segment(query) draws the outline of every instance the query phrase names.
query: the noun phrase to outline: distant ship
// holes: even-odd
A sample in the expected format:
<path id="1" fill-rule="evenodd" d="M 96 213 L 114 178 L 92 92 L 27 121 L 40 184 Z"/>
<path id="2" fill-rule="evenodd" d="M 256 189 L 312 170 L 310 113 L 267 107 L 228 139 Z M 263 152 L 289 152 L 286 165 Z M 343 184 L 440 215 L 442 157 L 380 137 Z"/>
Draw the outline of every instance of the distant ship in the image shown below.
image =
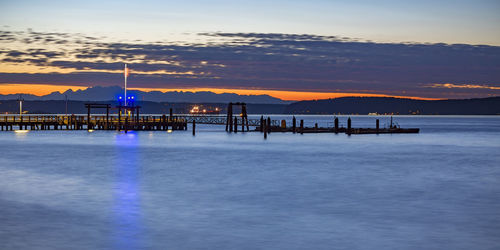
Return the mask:
<path id="1" fill-rule="evenodd" d="M 376 112 L 372 113 L 368 113 L 368 115 L 373 116 L 380 115 Z"/>
<path id="2" fill-rule="evenodd" d="M 202 109 L 198 106 L 193 106 L 190 111 L 190 114 L 219 114 L 220 112 L 220 110 L 217 106 L 215 109 L 207 108 L 209 109 L 205 108 Z"/>

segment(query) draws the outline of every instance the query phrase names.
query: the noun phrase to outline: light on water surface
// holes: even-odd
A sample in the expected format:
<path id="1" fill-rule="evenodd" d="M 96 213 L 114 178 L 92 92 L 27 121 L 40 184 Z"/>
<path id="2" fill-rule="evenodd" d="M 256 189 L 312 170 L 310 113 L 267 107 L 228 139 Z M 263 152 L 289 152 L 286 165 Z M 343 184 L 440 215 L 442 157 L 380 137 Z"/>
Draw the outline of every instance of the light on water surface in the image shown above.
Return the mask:
<path id="1" fill-rule="evenodd" d="M 138 154 L 137 150 L 139 145 L 137 134 L 132 131 L 116 133 L 115 140 L 115 154 L 116 154 L 114 167 L 115 169 L 115 185 L 113 193 L 114 199 L 114 217 L 115 215 L 114 245 L 115 249 L 140 249 L 140 238 L 141 232 L 140 213 L 140 192 L 138 186 L 139 173 Z"/>

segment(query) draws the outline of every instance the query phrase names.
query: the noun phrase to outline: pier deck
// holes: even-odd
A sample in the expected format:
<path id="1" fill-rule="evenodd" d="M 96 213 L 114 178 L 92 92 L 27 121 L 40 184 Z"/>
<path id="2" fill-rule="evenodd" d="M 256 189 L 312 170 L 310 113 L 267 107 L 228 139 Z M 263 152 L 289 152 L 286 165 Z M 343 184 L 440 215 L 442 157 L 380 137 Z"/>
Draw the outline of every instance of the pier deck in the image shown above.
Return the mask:
<path id="1" fill-rule="evenodd" d="M 0 115 L 0 131 L 18 130 L 187 130 L 187 121 L 181 117 L 157 116 L 143 116 L 133 117 L 106 115 L 21 115 Z"/>

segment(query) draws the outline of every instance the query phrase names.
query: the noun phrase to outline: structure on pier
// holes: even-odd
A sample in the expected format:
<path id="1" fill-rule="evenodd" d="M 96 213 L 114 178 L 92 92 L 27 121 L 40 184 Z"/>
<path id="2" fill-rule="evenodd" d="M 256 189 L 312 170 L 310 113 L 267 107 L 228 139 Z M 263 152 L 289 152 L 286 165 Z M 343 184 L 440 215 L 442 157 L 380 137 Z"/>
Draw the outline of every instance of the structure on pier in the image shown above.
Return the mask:
<path id="1" fill-rule="evenodd" d="M 238 120 L 237 116 L 233 116 L 233 106 L 241 106 L 241 115 L 240 113 L 241 119 L 241 124 L 242 132 L 244 132 L 246 126 L 246 130 L 249 131 L 248 116 L 246 108 L 246 103 L 240 102 L 232 103 L 231 101 L 228 105 L 227 109 L 226 126 L 226 131 L 231 132 L 233 132 L 233 123 L 234 125 L 234 131 L 237 132 Z"/>

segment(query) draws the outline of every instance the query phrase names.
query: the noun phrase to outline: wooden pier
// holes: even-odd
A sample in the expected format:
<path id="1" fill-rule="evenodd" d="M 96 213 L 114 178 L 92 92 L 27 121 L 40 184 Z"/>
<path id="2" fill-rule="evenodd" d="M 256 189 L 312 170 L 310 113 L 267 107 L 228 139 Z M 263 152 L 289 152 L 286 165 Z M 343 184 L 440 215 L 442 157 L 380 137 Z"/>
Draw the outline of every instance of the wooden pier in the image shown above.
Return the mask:
<path id="1" fill-rule="evenodd" d="M 308 133 L 344 133 L 348 135 L 365 134 L 385 134 L 408 133 L 419 133 L 419 128 L 401 128 L 397 125 L 393 125 L 391 117 L 391 125 L 387 128 L 380 128 L 379 123 L 379 119 L 376 119 L 376 124 L 375 128 L 356 128 L 352 127 L 351 117 L 347 119 L 347 127 L 339 126 L 339 117 L 334 117 L 334 127 L 319 127 L 317 123 L 312 127 L 304 127 L 304 120 L 297 121 L 294 116 L 292 120 L 291 126 L 287 126 L 286 121 L 273 120 L 269 117 L 265 118 L 262 115 L 260 119 L 243 119 L 236 116 L 214 116 L 172 115 L 139 115 L 138 113 L 134 115 L 115 114 L 111 116 L 108 111 L 106 114 L 68 115 L 0 115 L 0 131 L 25 130 L 110 130 L 127 131 L 131 130 L 144 131 L 150 131 L 187 130 L 190 123 L 193 130 L 194 136 L 196 124 L 226 125 L 226 131 L 231 132 L 263 132 L 266 139 L 269 133 L 279 132 L 284 133 L 288 132 L 301 134 Z M 252 130 L 249 130 L 249 126 L 256 127 Z"/>
<path id="2" fill-rule="evenodd" d="M 187 121 L 181 117 L 164 115 L 160 116 L 133 116 L 101 115 L 89 115 L 0 115 L 0 131 L 23 130 L 126 130 L 159 130 L 187 130 Z"/>

